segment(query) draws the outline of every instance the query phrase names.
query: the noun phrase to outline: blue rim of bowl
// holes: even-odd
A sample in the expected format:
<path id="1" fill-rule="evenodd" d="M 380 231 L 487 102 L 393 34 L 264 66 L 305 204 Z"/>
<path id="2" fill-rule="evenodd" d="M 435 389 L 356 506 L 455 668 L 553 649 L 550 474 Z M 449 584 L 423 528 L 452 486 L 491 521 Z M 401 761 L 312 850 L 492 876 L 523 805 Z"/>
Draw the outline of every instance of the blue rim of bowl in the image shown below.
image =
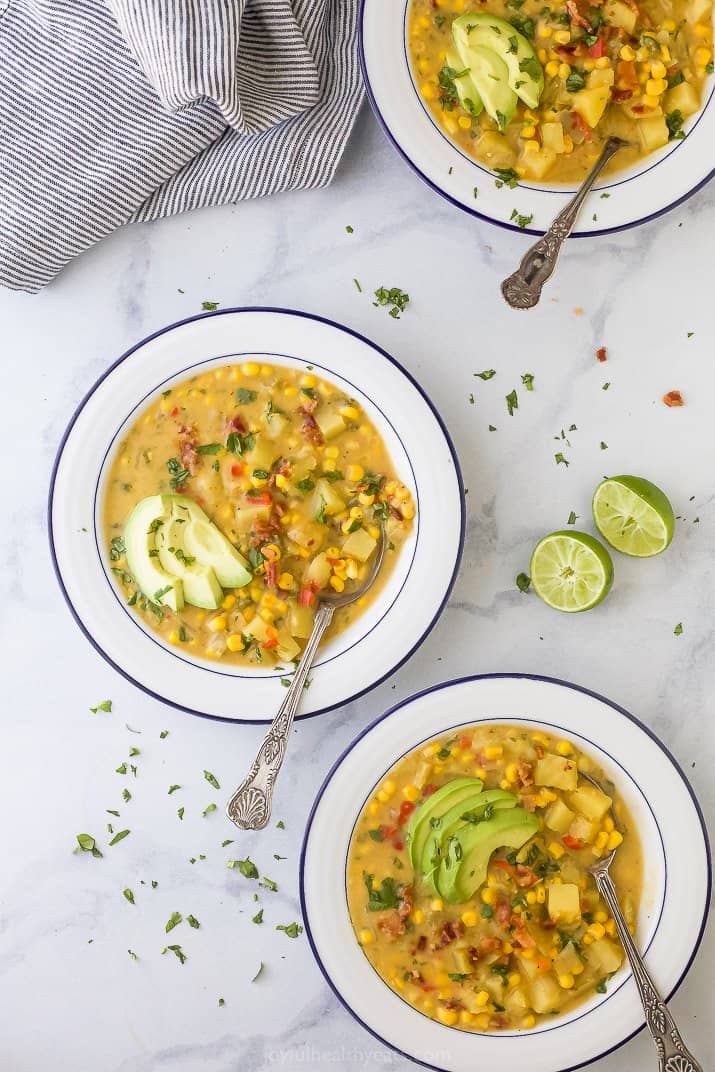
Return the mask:
<path id="1" fill-rule="evenodd" d="M 421 635 L 407 653 L 386 673 L 357 692 L 337 702 L 299 716 L 301 721 L 327 713 L 353 702 L 381 684 L 402 667 L 418 649 L 435 626 L 449 599 L 458 575 L 463 553 L 466 533 L 466 509 L 463 479 L 457 453 L 451 436 L 441 416 L 423 388 L 404 366 L 378 345 L 357 331 L 323 316 L 289 308 L 266 306 L 242 306 L 194 315 L 174 322 L 146 336 L 116 359 L 95 382 L 76 407 L 59 443 L 50 478 L 47 508 L 48 538 L 52 565 L 59 588 L 75 623 L 97 653 L 123 678 L 156 700 L 193 715 L 231 724 L 262 725 L 270 723 L 271 719 L 253 719 L 231 718 L 197 710 L 166 698 L 138 681 L 111 658 L 91 635 L 75 610 L 64 584 L 57 559 L 55 547 L 52 515 L 56 477 L 66 443 L 82 410 L 106 378 L 125 360 L 147 343 L 177 328 L 196 321 L 239 313 L 263 313 L 293 316 L 323 324 L 351 336 L 370 347 L 397 369 L 417 391 L 432 413 L 442 432 L 453 462 L 460 500 L 460 528 L 457 552 L 452 574 L 442 599 L 433 617 Z"/>
<path id="2" fill-rule="evenodd" d="M 667 1002 L 674 996 L 691 968 L 701 944 L 707 920 L 712 891 L 712 855 L 705 820 L 698 800 L 681 766 L 667 747 L 650 728 L 621 706 L 592 690 L 565 680 L 536 674 L 496 672 L 487 674 L 467 675 L 442 682 L 425 688 L 397 703 L 365 727 L 350 743 L 329 770 L 318 792 L 307 819 L 299 863 L 299 893 L 302 918 L 309 944 L 322 975 L 341 1004 L 364 1029 L 393 1052 L 435 1072 L 445 1072 L 445 1068 L 422 1060 L 400 1049 L 373 1030 L 351 1007 L 336 987 L 325 967 L 314 943 L 307 914 L 305 896 L 305 860 L 310 833 L 317 809 L 330 782 L 340 766 L 356 745 L 380 723 L 407 705 L 428 695 L 456 686 L 477 681 L 510 679 L 535 681 L 555 685 L 578 692 L 605 704 L 637 726 L 661 749 L 681 779 L 691 799 L 700 824 L 707 864 L 707 882 L 702 919 L 692 952 L 680 976 L 666 997 Z M 607 1056 L 619 1049 L 641 1032 L 646 1025 L 645 1020 L 642 1025 L 614 1045 L 578 1064 L 565 1066 L 552 1072 L 573 1072 Z"/>
<path id="3" fill-rule="evenodd" d="M 544 231 L 532 228 L 521 228 L 512 223 L 489 216 L 459 201 L 426 175 L 401 146 L 381 112 L 374 95 L 367 68 L 365 54 L 363 24 L 366 5 L 370 0 L 359 0 L 358 23 L 358 38 L 359 60 L 367 97 L 378 123 L 388 140 L 411 169 L 436 193 L 454 206 L 474 217 L 488 223 L 516 233 L 538 237 L 543 236 Z M 586 231 L 573 231 L 569 237 L 574 238 L 584 238 L 597 237 L 614 234 L 639 226 L 657 219 L 678 207 L 709 183 L 715 175 L 715 167 L 709 173 L 681 197 L 650 214 L 617 226 Z"/>

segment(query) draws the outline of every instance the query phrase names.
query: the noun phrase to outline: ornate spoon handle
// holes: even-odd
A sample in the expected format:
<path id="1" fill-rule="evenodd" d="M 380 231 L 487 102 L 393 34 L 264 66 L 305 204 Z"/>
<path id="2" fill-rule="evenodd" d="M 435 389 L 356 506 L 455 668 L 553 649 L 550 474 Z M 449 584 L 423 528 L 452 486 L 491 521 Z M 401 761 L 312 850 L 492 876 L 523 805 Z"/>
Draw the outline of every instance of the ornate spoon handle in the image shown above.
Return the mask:
<path id="1" fill-rule="evenodd" d="M 227 816 L 238 826 L 247 830 L 256 830 L 264 828 L 270 819 L 273 789 L 286 752 L 288 738 L 301 697 L 306 679 L 323 635 L 332 619 L 335 607 L 329 603 L 321 603 L 315 614 L 313 629 L 284 700 L 266 735 L 247 776 L 238 788 L 227 805 Z"/>
<path id="2" fill-rule="evenodd" d="M 601 894 L 608 905 L 630 963 L 646 1016 L 646 1022 L 655 1044 L 658 1054 L 660 1072 L 703 1072 L 702 1068 L 684 1044 L 670 1011 L 660 997 L 631 935 L 621 909 L 613 881 L 605 868 L 594 871 L 595 880 Z"/>
<path id="3" fill-rule="evenodd" d="M 629 143 L 617 137 L 609 137 L 592 169 L 574 196 L 557 216 L 546 233 L 525 254 L 516 272 L 503 281 L 501 288 L 504 298 L 511 307 L 518 309 L 530 308 L 538 304 L 543 286 L 554 272 L 561 247 L 573 228 L 582 205 L 600 173 L 617 151 Z"/>

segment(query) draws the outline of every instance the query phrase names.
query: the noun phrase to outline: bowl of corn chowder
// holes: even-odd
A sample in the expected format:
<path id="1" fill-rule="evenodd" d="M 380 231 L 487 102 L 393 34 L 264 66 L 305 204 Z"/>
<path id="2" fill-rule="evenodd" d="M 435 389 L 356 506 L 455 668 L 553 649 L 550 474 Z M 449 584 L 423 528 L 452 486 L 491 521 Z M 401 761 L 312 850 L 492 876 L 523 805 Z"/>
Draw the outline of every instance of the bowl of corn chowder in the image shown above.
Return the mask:
<path id="1" fill-rule="evenodd" d="M 453 450 L 440 421 L 421 390 L 393 360 L 358 335 L 318 318 L 275 310 L 238 310 L 192 319 L 146 340 L 118 362 L 88 396 L 75 417 L 58 456 L 50 503 L 51 533 L 58 574 L 75 616 L 102 654 L 143 688 L 190 711 L 249 721 L 269 718 L 279 704 L 309 635 L 321 591 L 343 592 L 361 583 L 383 532 L 387 550 L 378 581 L 365 600 L 340 612 L 324 642 L 300 711 L 308 715 L 346 701 L 386 675 L 414 649 L 439 613 L 456 571 L 463 535 L 461 480 Z M 422 515 L 420 502 L 434 502 L 438 512 Z M 447 556 L 434 567 L 444 545 Z"/>
<path id="2" fill-rule="evenodd" d="M 480 1062 L 520 1072 L 558 1072 L 598 1058 L 630 1038 L 643 1023 L 642 1008 L 610 915 L 599 897 L 588 867 L 598 856 L 617 848 L 612 872 L 622 906 L 637 941 L 667 992 L 676 988 L 699 946 L 709 893 L 708 845 L 700 812 L 682 773 L 661 745 L 635 719 L 600 697 L 562 682 L 516 675 L 495 675 L 449 682 L 413 697 L 378 719 L 339 760 L 318 797 L 305 839 L 301 875 L 303 910 L 309 938 L 324 974 L 346 1007 L 383 1042 L 429 1066 L 461 1072 Z M 694 891 L 694 909 L 684 934 L 679 904 Z M 581 770 L 598 778 L 602 793 L 580 776 Z"/>
<path id="3" fill-rule="evenodd" d="M 711 108 L 713 59 L 712 6 L 709 0 L 672 0 L 666 5 L 622 0 L 595 5 L 569 0 L 545 6 L 533 0 L 490 0 L 477 6 L 465 0 L 408 0 L 392 6 L 364 0 L 361 12 L 363 61 L 371 102 L 389 137 L 413 168 L 442 195 L 473 214 L 508 227 L 539 233 L 545 230 L 590 169 L 609 135 L 618 135 L 629 142 L 602 175 L 578 221 L 576 234 L 593 234 L 631 226 L 673 207 L 707 181 L 713 172 L 708 146 L 715 124 Z"/>

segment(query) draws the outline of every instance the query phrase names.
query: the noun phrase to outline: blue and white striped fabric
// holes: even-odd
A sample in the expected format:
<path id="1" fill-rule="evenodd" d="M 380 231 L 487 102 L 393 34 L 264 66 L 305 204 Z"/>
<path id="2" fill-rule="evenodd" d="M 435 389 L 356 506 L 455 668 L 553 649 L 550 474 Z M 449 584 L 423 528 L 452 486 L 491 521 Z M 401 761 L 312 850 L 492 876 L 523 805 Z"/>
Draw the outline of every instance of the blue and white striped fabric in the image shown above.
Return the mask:
<path id="1" fill-rule="evenodd" d="M 122 224 L 286 190 L 324 186 L 332 179 L 363 96 L 357 54 L 357 0 L 0 0 L 0 285 L 35 292 L 51 280 L 67 262 Z"/>

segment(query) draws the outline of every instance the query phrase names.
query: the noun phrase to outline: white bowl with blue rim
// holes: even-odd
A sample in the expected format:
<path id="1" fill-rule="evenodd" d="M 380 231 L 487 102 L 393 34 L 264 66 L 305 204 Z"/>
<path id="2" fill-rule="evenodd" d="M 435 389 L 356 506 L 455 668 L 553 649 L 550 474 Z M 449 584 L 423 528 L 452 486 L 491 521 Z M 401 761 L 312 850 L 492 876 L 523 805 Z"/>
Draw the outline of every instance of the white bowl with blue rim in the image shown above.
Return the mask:
<path id="1" fill-rule="evenodd" d="M 382 435 L 399 477 L 410 489 L 417 505 L 416 522 L 382 591 L 344 631 L 322 645 L 297 717 L 317 714 L 352 700 L 391 674 L 412 654 L 438 618 L 455 580 L 464 540 L 464 495 L 457 457 L 444 425 L 422 389 L 392 357 L 360 335 L 331 321 L 300 312 L 260 308 L 228 310 L 192 318 L 158 331 L 127 352 L 97 382 L 76 410 L 60 446 L 52 477 L 49 502 L 49 535 L 57 577 L 75 620 L 96 649 L 120 673 L 153 696 L 193 713 L 246 722 L 271 720 L 284 697 L 280 671 L 223 664 L 189 656 L 147 628 L 128 606 L 104 552 L 102 517 L 104 483 L 121 440 L 138 412 L 166 389 L 199 371 L 255 357 L 264 363 L 305 368 L 306 363 L 358 401 Z"/>
<path id="2" fill-rule="evenodd" d="M 538 183 L 522 180 L 515 189 L 503 184 L 498 189 L 493 172 L 460 149 L 438 124 L 420 96 L 408 58 L 407 25 L 411 0 L 361 0 L 359 16 L 361 62 L 368 96 L 380 125 L 403 158 L 430 187 L 457 207 L 491 223 L 530 234 L 543 234 L 576 188 L 561 184 Z M 715 142 L 715 78 L 705 84 L 703 108 L 685 122 L 685 137 L 674 141 L 623 170 L 601 178 L 583 206 L 573 236 L 606 234 L 643 223 L 675 208 L 709 181 L 715 172 L 712 146 Z M 514 211 L 521 217 L 533 217 L 525 228 L 519 228 L 512 218 Z"/>
<path id="3" fill-rule="evenodd" d="M 510 1072 L 565 1072 L 607 1055 L 644 1027 L 644 1012 L 627 962 L 609 982 L 608 991 L 528 1031 L 491 1033 L 466 1032 L 445 1026 L 412 1007 L 380 978 L 358 945 L 350 919 L 346 891 L 346 865 L 351 836 L 361 812 L 392 766 L 410 751 L 434 738 L 481 722 L 519 724 L 569 738 L 598 762 L 628 807 L 640 835 L 644 865 L 644 883 L 635 937 L 661 993 L 669 997 L 676 990 L 694 959 L 703 934 L 710 895 L 710 853 L 702 813 L 682 771 L 661 742 L 637 719 L 606 699 L 569 683 L 527 675 L 499 674 L 465 678 L 432 687 L 397 705 L 370 725 L 339 758 L 321 788 L 308 821 L 300 867 L 301 903 L 307 935 L 325 978 L 348 1011 L 379 1040 L 401 1054 L 440 1072 L 472 1072 L 476 1069 L 504 1069 Z"/>

